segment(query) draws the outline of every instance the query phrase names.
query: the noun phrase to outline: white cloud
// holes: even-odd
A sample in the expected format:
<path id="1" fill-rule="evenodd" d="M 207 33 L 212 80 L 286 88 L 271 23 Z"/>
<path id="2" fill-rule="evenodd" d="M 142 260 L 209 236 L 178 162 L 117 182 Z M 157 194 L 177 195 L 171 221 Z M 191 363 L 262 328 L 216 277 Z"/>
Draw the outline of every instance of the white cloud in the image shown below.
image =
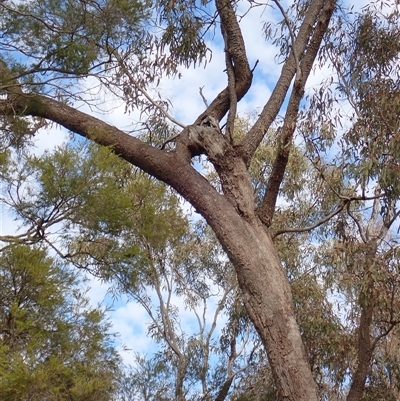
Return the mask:
<path id="1" fill-rule="evenodd" d="M 199 88 L 203 86 L 203 93 L 210 102 L 226 85 L 227 80 L 221 39 L 217 39 L 209 45 L 213 52 L 212 58 L 205 68 L 201 67 L 182 70 L 182 79 L 164 79 L 158 89 L 166 98 L 170 99 L 173 105 L 171 112 L 176 118 L 186 124 L 190 124 L 204 110 L 205 106 L 199 94 Z M 255 70 L 254 83 L 248 94 L 242 101 L 238 107 L 241 112 L 252 112 L 263 107 L 271 92 L 271 82 L 276 81 L 282 68 L 275 59 L 276 49 L 265 41 L 262 34 L 263 22 L 271 17 L 273 10 L 267 6 L 260 17 L 261 8 L 254 8 L 240 20 L 251 68 L 258 59 L 260 61 Z M 149 318 L 143 308 L 135 303 L 124 300 L 114 303 L 115 310 L 108 313 L 113 324 L 113 330 L 120 333 L 120 343 L 128 346 L 132 350 L 123 354 L 124 360 L 129 363 L 133 362 L 133 351 L 150 352 L 154 346 L 151 339 L 147 335 L 147 325 Z M 122 129 L 127 129 L 139 119 L 139 113 L 126 114 L 124 105 L 118 100 L 112 99 L 109 94 L 98 93 L 98 98 L 105 112 L 93 109 L 86 105 L 81 105 L 81 110 L 96 116 Z M 67 140 L 69 134 L 64 130 L 55 126 L 48 130 L 42 130 L 35 136 L 36 154 L 40 154 L 47 149 L 51 149 Z M 94 306 L 102 302 L 106 297 L 108 286 L 92 279 L 89 295 Z M 193 320 L 193 313 L 185 309 L 181 301 L 174 299 L 179 306 L 183 329 L 192 331 L 197 330 Z M 18 227 L 4 208 L 1 212 L 1 226 L 2 234 L 10 234 L 15 233 Z M 326 67 L 316 70 L 310 78 L 308 85 L 310 87 L 318 84 L 323 76 L 331 73 Z M 91 88 L 96 91 L 94 80 L 88 79 L 85 83 L 85 88 Z M 207 319 L 212 318 L 215 305 L 211 303 L 207 311 Z M 367 5 L 368 1 L 361 1 L 356 6 Z"/>
<path id="2" fill-rule="evenodd" d="M 150 320 L 144 308 L 135 302 L 128 300 L 126 296 L 119 296 L 113 297 L 109 292 L 110 284 L 105 283 L 91 276 L 87 276 L 89 281 L 85 283 L 85 287 L 89 285 L 89 290 L 87 294 L 93 307 L 99 306 L 108 308 L 106 315 L 112 324 L 110 332 L 118 334 L 116 345 L 126 365 L 133 364 L 135 353 L 148 353 L 154 351 L 154 344 L 151 339 L 147 335 L 147 326 Z"/>
<path id="3" fill-rule="evenodd" d="M 43 154 L 46 150 L 50 150 L 68 141 L 70 136 L 70 135 L 65 129 L 54 125 L 48 129 L 42 129 L 37 133 L 33 139 L 34 147 L 31 152 L 39 156 L 39 155 Z"/>
<path id="4" fill-rule="evenodd" d="M 151 353 L 155 351 L 155 345 L 153 341 L 147 334 L 147 327 L 150 320 L 143 307 L 134 302 L 127 302 L 116 307 L 115 311 L 110 313 L 110 317 L 112 321 L 115 332 L 119 333 L 120 351 L 126 364 L 134 364 L 134 353 Z M 122 348 L 127 346 L 127 349 Z"/>
<path id="5" fill-rule="evenodd" d="M 108 296 L 109 285 L 92 276 L 88 275 L 87 280 L 84 284 L 88 289 L 88 293 L 87 294 L 89 297 L 93 306 L 101 305 L 106 304 L 111 304 L 111 300 Z"/>

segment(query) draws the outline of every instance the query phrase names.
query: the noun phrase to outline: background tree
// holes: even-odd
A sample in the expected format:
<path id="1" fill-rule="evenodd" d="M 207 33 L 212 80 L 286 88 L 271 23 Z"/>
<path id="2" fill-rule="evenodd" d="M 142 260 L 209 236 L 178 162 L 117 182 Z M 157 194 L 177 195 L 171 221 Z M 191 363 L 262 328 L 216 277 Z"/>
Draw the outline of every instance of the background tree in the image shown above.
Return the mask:
<path id="1" fill-rule="evenodd" d="M 398 220 L 398 184 L 395 172 L 398 162 L 397 146 L 398 82 L 398 10 L 388 8 L 382 19 L 379 4 L 372 4 L 354 21 L 349 21 L 350 29 L 345 33 L 341 30 L 335 32 L 334 46 L 327 50 L 328 56 L 337 72 L 339 93 L 348 101 L 352 109 L 349 127 L 339 143 L 339 150 L 334 157 L 324 156 L 324 162 L 317 167 L 323 176 L 328 165 L 336 165 L 348 194 L 371 195 L 371 200 L 346 205 L 346 214 L 336 227 L 337 239 L 334 243 L 335 266 L 341 273 L 337 286 L 352 309 L 348 316 L 356 324 L 355 334 L 357 338 L 355 345 L 354 360 L 350 362 L 353 380 L 346 400 L 359 400 L 363 395 L 365 385 L 369 381 L 368 390 L 386 399 L 392 396 L 384 385 L 375 387 L 380 380 L 374 379 L 374 354 L 379 352 L 380 342 L 386 342 L 385 338 L 399 323 L 397 312 L 398 292 L 398 261 L 395 255 L 397 247 L 397 232 L 393 229 Z M 322 121 L 326 121 L 330 111 L 326 107 Z M 329 95 L 323 102 L 328 105 Z M 352 282 L 349 290 L 347 282 Z"/>
<path id="2" fill-rule="evenodd" d="M 224 400 L 230 393 L 232 383 L 245 373 L 254 352 L 260 347 L 243 308 L 233 270 L 212 232 L 200 221 L 190 224 L 180 205 L 179 198 L 165 186 L 125 163 L 107 149 L 92 145 L 64 145 L 42 157 L 22 155 L 17 161 L 9 159 L 3 170 L 4 185 L 9 195 L 6 201 L 28 230 L 17 236 L 2 236 L 3 241 L 32 244 L 38 242 L 45 244 L 65 262 L 69 262 L 108 283 L 114 296 L 123 294 L 143 307 L 149 318 L 148 333 L 159 347 L 154 358 L 138 355 L 130 375 L 126 375 L 121 390 L 124 397 L 136 392 L 135 397 L 156 398 L 165 393 L 178 400 L 215 399 Z M 187 329 L 180 315 L 184 311 L 193 315 L 192 329 Z M 31 222 L 41 222 L 41 233 L 31 226 Z M 221 319 L 227 321 L 221 333 Z M 142 379 L 153 374 L 152 380 Z M 164 383 L 168 374 L 168 386 Z"/>
<path id="3" fill-rule="evenodd" d="M 111 1 L 32 1 L 22 4 L 7 1 L 1 3 L 2 99 L 0 108 L 3 118 L 4 160 L 7 156 L 7 146 L 25 145 L 27 136 L 47 122 L 54 122 L 79 135 L 111 148 L 117 155 L 173 188 L 201 214 L 213 230 L 234 267 L 246 310 L 265 347 L 279 400 L 317 400 L 317 388 L 331 373 L 326 366 L 330 356 L 315 358 L 318 349 L 307 338 L 339 326 L 328 303 L 314 315 L 318 330 L 308 325 L 302 312 L 308 310 L 304 295 L 326 300 L 326 289 L 321 281 L 313 287 L 299 286 L 297 294 L 305 294 L 293 303 L 291 277 L 297 264 L 278 237 L 285 233 L 304 233 L 319 228 L 308 239 L 337 237 L 347 245 L 350 232 L 356 237 L 357 247 L 344 249 L 349 257 L 354 249 L 366 275 L 361 286 L 343 287 L 343 275 L 332 275 L 330 288 L 356 300 L 354 311 L 360 350 L 365 346 L 369 357 L 364 362 L 359 351 L 349 363 L 354 380 L 349 395 L 362 393 L 374 348 L 369 343 L 374 321 L 375 341 L 389 328 L 377 325 L 381 304 L 373 297 L 380 285 L 387 285 L 388 276 L 377 280 L 378 259 L 387 251 L 385 240 L 396 215 L 396 141 L 388 140 L 374 118 L 384 111 L 381 103 L 373 104 L 376 88 L 389 106 L 396 105 L 396 91 L 391 82 L 397 82 L 395 37 L 384 35 L 396 21 L 396 13 L 380 13 L 370 8 L 366 16 L 329 24 L 335 11 L 343 18 L 343 10 L 333 1 L 296 2 L 287 12 L 274 2 L 282 14 L 281 28 L 272 39 L 282 57 L 282 69 L 272 94 L 255 120 L 241 136 L 235 136 L 237 105 L 251 87 L 253 72 L 250 68 L 238 19 L 236 4 L 226 0 L 216 0 L 215 5 L 170 2 L 151 4 Z M 167 101 L 149 96 L 148 90 L 164 73 L 175 74 L 179 67 L 202 61 L 207 54 L 204 36 L 219 21 L 224 48 L 227 85 L 199 115 L 194 123 L 186 127 L 170 115 Z M 134 136 L 78 110 L 76 101 L 82 99 L 79 83 L 89 76 L 126 103 L 127 110 L 137 109 L 148 114 L 144 136 Z M 320 59 L 324 64 L 328 56 L 339 73 L 339 85 L 346 98 L 364 112 L 343 137 L 328 114 L 335 99 L 320 87 L 303 112 L 299 112 L 307 81 L 321 48 Z M 118 269 L 131 254 L 139 259 L 145 256 L 134 248 L 122 253 L 120 243 L 107 235 L 112 233 L 108 224 L 93 225 L 84 240 L 70 242 L 70 253 L 77 256 L 86 253 L 99 254 L 99 262 L 121 258 Z M 303 153 L 313 171 L 300 176 L 302 187 L 286 188 L 287 207 L 277 207 L 291 153 L 295 131 L 304 139 Z M 260 167 L 262 182 L 256 187 L 250 164 L 273 124 L 276 128 L 272 156 Z M 21 214 L 30 227 L 21 238 L 29 242 L 46 239 L 46 220 L 29 218 Z M 197 156 L 206 156 L 214 173 L 214 179 L 206 179 L 193 162 Z M 371 51 L 388 59 L 374 58 L 382 68 L 362 69 L 369 64 L 359 55 L 370 55 Z M 372 236 L 369 222 L 364 227 L 363 205 L 372 209 L 370 225 L 381 225 Z M 348 31 L 356 37 L 356 52 L 344 44 Z M 307 270 L 304 261 L 311 264 L 303 244 L 297 248 L 303 257 L 302 276 Z M 356 74 L 350 76 L 341 70 L 340 55 Z M 124 167 L 109 176 L 118 183 L 124 180 Z M 389 138 L 396 138 L 395 127 L 389 119 L 382 118 L 390 127 Z M 327 342 L 318 352 L 339 341 L 340 335 L 331 343 L 331 336 L 322 336 Z M 383 200 L 380 218 L 374 203 L 376 199 Z M 99 197 L 99 204 L 107 211 L 107 198 Z M 320 273 L 328 272 L 329 260 L 320 266 Z M 298 317 L 301 329 L 295 319 L 295 306 L 301 306 Z M 93 200 L 92 213 L 103 214 Z M 106 236 L 99 238 L 97 231 L 106 226 Z M 378 85 L 385 71 L 387 87 Z M 374 192 L 367 191 L 371 179 L 375 179 Z M 381 41 L 366 40 L 372 32 Z M 363 95 L 354 98 L 354 85 Z M 270 36 L 274 31 L 267 22 L 266 31 Z M 322 325 L 324 316 L 331 318 L 328 325 Z M 381 19 L 390 25 L 379 28 Z M 381 52 L 389 43 L 391 52 Z M 107 271 L 118 278 L 119 271 Z M 387 322 L 394 328 L 397 319 Z M 389 143 L 389 158 L 384 147 Z M 330 158 L 332 150 L 340 154 Z M 60 213 L 57 205 L 51 213 Z M 377 48 L 367 48 L 373 41 Z M 335 372 L 346 370 L 339 365 Z"/>
<path id="4" fill-rule="evenodd" d="M 24 245 L 11 245 L 2 251 L 0 258 L 0 286 L 1 290 L 0 307 L 0 390 L 2 400 L 112 400 L 118 389 L 118 376 L 120 372 L 120 359 L 114 347 L 114 338 L 109 332 L 109 324 L 104 318 L 104 310 L 90 308 L 76 275 L 56 263 L 41 248 Z"/>

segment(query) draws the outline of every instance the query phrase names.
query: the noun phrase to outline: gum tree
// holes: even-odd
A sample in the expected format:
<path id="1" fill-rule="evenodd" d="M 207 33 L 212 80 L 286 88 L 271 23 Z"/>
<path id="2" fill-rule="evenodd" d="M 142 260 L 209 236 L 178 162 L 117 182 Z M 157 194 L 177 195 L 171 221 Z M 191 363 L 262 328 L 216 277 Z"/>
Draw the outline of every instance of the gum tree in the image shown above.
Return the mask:
<path id="1" fill-rule="evenodd" d="M 147 3 L 119 0 L 50 1 L 36 0 L 21 2 L 1 1 L 0 77 L 2 98 L 0 102 L 2 121 L 3 157 L 7 157 L 7 145 L 21 147 L 38 128 L 53 122 L 80 136 L 110 148 L 123 159 L 173 188 L 201 214 L 214 232 L 234 267 L 245 307 L 266 349 L 279 398 L 283 400 L 318 400 L 317 391 L 295 317 L 290 285 L 280 261 L 273 237 L 286 231 L 285 227 L 271 227 L 276 213 L 276 204 L 287 166 L 306 83 L 327 33 L 337 2 L 316 0 L 296 3 L 286 12 L 278 1 L 273 2 L 282 15 L 282 35 L 273 38 L 283 57 L 282 69 L 269 99 L 252 125 L 239 138 L 234 135 L 237 105 L 250 89 L 254 72 L 247 59 L 245 44 L 238 20 L 237 4 L 227 0 L 216 0 L 214 4 L 176 1 Z M 178 68 L 204 61 L 208 51 L 203 38 L 214 26 L 218 26 L 223 40 L 227 86 L 199 114 L 192 124 L 185 126 L 169 115 L 167 100 L 151 98 L 147 89 L 164 75 L 178 74 Z M 125 101 L 127 110 L 138 109 L 149 116 L 145 123 L 148 134 L 145 138 L 133 135 L 79 110 L 78 101 L 91 101 L 80 93 L 79 84 L 88 78 L 98 81 L 104 88 Z M 268 130 L 279 121 L 283 109 L 284 116 L 276 135 L 273 162 L 266 161 L 268 174 L 263 191 L 256 196 L 248 167 Z M 323 210 L 312 216 L 316 218 L 304 231 L 317 227 L 347 207 L 353 201 L 365 200 L 365 193 L 360 196 L 354 192 L 346 195 L 338 194 L 337 208 L 324 216 Z M 216 179 L 210 182 L 197 170 L 194 162 L 198 156 L 206 157 L 215 172 Z M 33 221 L 33 235 L 44 236 L 46 226 L 46 216 L 39 221 Z M 311 126 L 307 139 L 312 145 L 318 141 L 311 134 L 319 131 Z M 249 8 L 257 5 L 253 2 L 248 2 Z"/>
<path id="2" fill-rule="evenodd" d="M 118 391 L 128 399 L 168 396 L 179 401 L 203 399 L 224 401 L 230 393 L 234 383 L 247 373 L 262 348 L 249 319 L 244 310 L 233 269 L 209 227 L 202 221 L 190 224 L 189 218 L 182 209 L 179 197 L 165 185 L 126 163 L 106 148 L 90 144 L 63 145 L 41 156 L 23 155 L 16 160 L 9 160 L 0 173 L 4 190 L 9 194 L 5 200 L 22 226 L 29 228 L 21 235 L 0 236 L 4 245 L 0 252 L 20 241 L 32 246 L 38 242 L 56 253 L 58 257 L 108 284 L 110 293 L 117 297 L 122 294 L 142 308 L 147 317 L 147 333 L 157 348 L 154 357 L 135 355 L 136 367 L 129 370 Z M 37 227 L 30 222 L 47 220 L 37 235 Z M 220 332 L 222 318 L 226 322 Z M 193 320 L 188 327 L 189 314 Z"/>

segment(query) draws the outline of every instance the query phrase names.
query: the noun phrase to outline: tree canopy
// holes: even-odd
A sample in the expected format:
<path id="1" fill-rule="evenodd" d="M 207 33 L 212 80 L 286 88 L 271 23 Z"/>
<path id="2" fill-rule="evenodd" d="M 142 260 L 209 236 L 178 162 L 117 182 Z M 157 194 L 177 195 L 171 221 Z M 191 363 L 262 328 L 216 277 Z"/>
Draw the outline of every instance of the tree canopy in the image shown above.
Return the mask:
<path id="1" fill-rule="evenodd" d="M 397 2 L 372 2 L 357 11 L 352 4 L 321 0 L 261 3 L 218 0 L 214 2 L 101 0 L 34 0 L 23 2 L 5 0 L 0 3 L 0 58 L 1 178 L 5 184 L 4 199 L 22 225 L 19 234 L 1 236 L 5 256 L 13 243 L 28 253 L 46 245 L 60 258 L 109 282 L 141 304 L 150 316 L 149 334 L 165 348 L 153 360 L 139 358 L 125 394 L 134 389 L 150 399 L 141 376 L 151 375 L 158 384 L 166 377 L 174 384 L 174 397 L 181 401 L 195 397 L 189 390 L 191 383 L 199 383 L 203 399 L 355 400 L 368 399 L 396 399 L 399 390 L 398 353 L 399 296 L 398 291 L 398 175 L 399 11 Z M 204 105 L 190 124 L 183 124 L 173 114 L 172 101 L 162 94 L 163 78 L 176 78 L 192 67 L 208 68 L 217 51 L 222 55 L 226 84 L 209 102 L 199 87 Z M 238 106 L 250 89 L 263 61 L 250 65 L 242 23 L 255 11 L 269 10 L 260 39 L 269 42 L 280 69 L 269 98 L 247 117 L 238 114 Z M 199 314 L 199 335 L 188 338 L 179 329 L 179 314 L 170 299 L 176 293 L 195 314 L 217 288 L 220 295 L 219 307 L 228 320 L 218 347 Z M 93 93 L 94 87 L 123 103 L 126 114 L 135 113 L 141 117 L 136 127 L 114 126 L 89 110 L 97 107 L 107 111 L 108 103 L 101 104 Z M 71 133 L 70 143 L 40 156 L 32 156 L 29 144 L 40 129 L 54 130 L 55 123 Z M 187 201 L 204 220 L 196 224 L 182 213 L 182 201 Z M 213 374 L 209 354 L 213 349 L 222 354 Z M 308 88 L 307 83 L 319 69 L 328 76 Z M 247 333 L 248 355 L 240 354 L 238 345 Z M 157 387 L 160 397 L 171 396 L 171 388 Z M 221 45 L 211 50 L 210 39 L 218 40 Z M 149 295 L 156 293 L 156 309 Z M 257 346 L 260 339 L 266 353 Z"/>
<path id="2" fill-rule="evenodd" d="M 109 326 L 101 309 L 90 308 L 76 274 L 68 271 L 49 257 L 44 250 L 36 246 L 20 245 L 11 245 L 2 251 L 0 258 L 0 286 L 1 290 L 0 313 L 0 393 L 3 400 L 110 400 L 117 387 L 120 361 L 113 342 L 113 337 L 109 332 Z"/>

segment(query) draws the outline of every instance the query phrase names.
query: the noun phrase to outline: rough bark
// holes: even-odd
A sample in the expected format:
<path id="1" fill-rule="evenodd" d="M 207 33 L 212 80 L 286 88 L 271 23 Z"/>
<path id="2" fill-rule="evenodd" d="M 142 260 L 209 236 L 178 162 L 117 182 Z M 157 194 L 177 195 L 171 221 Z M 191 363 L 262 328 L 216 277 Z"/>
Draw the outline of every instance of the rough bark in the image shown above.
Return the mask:
<path id="1" fill-rule="evenodd" d="M 364 392 L 367 376 L 370 371 L 371 363 L 374 350 L 376 344 L 373 340 L 371 331 L 374 313 L 376 296 L 374 288 L 374 281 L 371 275 L 377 251 L 377 240 L 374 238 L 369 240 L 368 249 L 364 262 L 365 266 L 365 275 L 368 279 L 365 284 L 364 288 L 359 295 L 359 302 L 361 310 L 358 328 L 357 361 L 356 369 L 353 375 L 349 392 L 346 399 L 348 401 L 361 401 Z M 371 221 L 375 220 L 371 217 Z"/>
<path id="2" fill-rule="evenodd" d="M 56 122 L 77 133 L 102 145 L 111 146 L 124 159 L 170 185 L 195 207 L 213 229 L 236 270 L 240 287 L 243 293 L 246 308 L 266 348 L 267 352 L 281 400 L 300 401 L 313 401 L 318 399 L 316 388 L 305 353 L 300 334 L 294 315 L 290 287 L 270 236 L 255 213 L 253 191 L 244 161 L 233 153 L 227 142 L 220 132 L 213 131 L 210 127 L 189 127 L 187 135 L 198 146 L 197 141 L 206 149 L 212 160 L 219 163 L 225 195 L 219 194 L 206 179 L 193 169 L 183 151 L 166 152 L 153 148 L 96 118 L 54 100 L 41 96 L 28 97 L 24 94 L 12 106 L 27 114 L 43 117 Z M 221 140 L 211 141 L 212 136 Z"/>
<path id="3" fill-rule="evenodd" d="M 238 281 L 243 293 L 246 308 L 267 350 L 268 356 L 278 390 L 279 400 L 314 400 L 318 399 L 315 385 L 305 353 L 293 310 L 290 287 L 270 237 L 258 219 L 249 222 L 234 213 L 225 212 L 226 226 L 219 230 L 217 234 L 235 267 L 238 277 Z"/>
<path id="4" fill-rule="evenodd" d="M 316 386 L 306 356 L 294 314 L 290 287 L 268 230 L 255 211 L 254 194 L 247 168 L 253 154 L 263 137 L 266 130 L 275 118 L 288 92 L 297 67 L 293 53 L 284 65 L 281 76 L 257 123 L 249 132 L 241 146 L 234 147 L 218 126 L 218 121 L 224 117 L 230 108 L 229 86 L 217 96 L 205 112 L 201 114 L 194 124 L 185 128 L 179 136 L 175 150 L 170 152 L 154 148 L 104 122 L 48 97 L 8 90 L 8 98 L 0 101 L 0 113 L 43 117 L 101 145 L 109 146 L 125 160 L 174 188 L 202 215 L 214 231 L 235 268 L 246 308 L 267 351 L 280 400 L 291 401 L 314 401 L 318 400 Z M 252 75 L 247 60 L 244 43 L 232 4 L 229 0 L 215 0 L 226 37 L 225 44 L 231 58 L 235 81 L 236 101 L 240 100 L 250 88 Z M 317 50 L 334 8 L 335 1 L 312 0 L 309 6 L 292 49 L 299 60 L 312 49 L 313 32 L 317 34 L 319 40 Z M 223 195 L 217 192 L 207 180 L 192 167 L 191 160 L 193 155 L 205 153 L 219 174 L 223 190 Z M 301 90 L 294 95 L 297 103 L 303 94 Z M 310 69 L 305 68 L 303 78 L 304 84 Z M 6 69 L 0 64 L 0 73 Z"/>
<path id="5" fill-rule="evenodd" d="M 371 338 L 371 333 L 370 333 L 373 315 L 373 310 L 374 308 L 371 302 L 364 302 L 361 310 L 360 321 L 358 329 L 358 339 L 357 362 L 357 366 L 353 376 L 351 385 L 346 401 L 360 401 L 363 395 L 367 376 L 369 372 L 373 353 L 373 348 Z"/>
<path id="6" fill-rule="evenodd" d="M 237 21 L 237 17 L 230 0 L 216 0 L 215 2 L 221 21 L 221 28 L 224 32 L 226 39 L 226 50 L 229 54 L 232 60 L 233 68 L 235 77 L 236 101 L 242 99 L 251 87 L 252 79 L 252 72 L 249 65 L 246 53 L 245 46 L 240 27 Z M 198 118 L 195 123 L 198 124 L 206 117 L 212 117 L 219 121 L 225 116 L 230 107 L 230 90 L 229 85 L 219 93 L 207 108 Z"/>

